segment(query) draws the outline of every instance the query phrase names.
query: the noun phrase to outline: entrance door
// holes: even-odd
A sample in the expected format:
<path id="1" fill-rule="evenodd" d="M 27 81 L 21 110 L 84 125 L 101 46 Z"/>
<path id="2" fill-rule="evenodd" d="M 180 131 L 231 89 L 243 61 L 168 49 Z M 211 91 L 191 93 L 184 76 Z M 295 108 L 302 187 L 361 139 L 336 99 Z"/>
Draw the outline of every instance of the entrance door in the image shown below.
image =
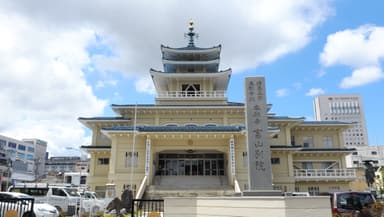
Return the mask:
<path id="1" fill-rule="evenodd" d="M 164 176 L 225 176 L 224 161 L 224 154 L 220 153 L 208 153 L 200 154 L 202 153 L 190 154 L 176 154 L 160 153 L 159 155 L 158 174 Z"/>

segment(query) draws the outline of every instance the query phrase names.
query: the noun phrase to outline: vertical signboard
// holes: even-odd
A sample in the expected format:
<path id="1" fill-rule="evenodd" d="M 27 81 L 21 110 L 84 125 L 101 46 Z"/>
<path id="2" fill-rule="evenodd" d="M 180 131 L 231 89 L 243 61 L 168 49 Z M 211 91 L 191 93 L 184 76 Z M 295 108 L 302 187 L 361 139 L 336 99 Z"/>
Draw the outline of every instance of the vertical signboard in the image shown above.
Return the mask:
<path id="1" fill-rule="evenodd" d="M 231 136 L 230 141 L 230 158 L 231 168 L 231 172 L 232 178 L 236 175 L 235 168 L 236 168 L 235 159 L 235 142 L 233 136 Z"/>
<path id="2" fill-rule="evenodd" d="M 265 81 L 264 77 L 250 77 L 245 79 L 245 100 L 246 118 L 247 140 L 248 162 L 248 170 L 249 190 L 272 190 L 272 180 L 270 156 L 270 148 L 268 140 L 268 127 L 266 98 Z"/>
<path id="3" fill-rule="evenodd" d="M 146 142 L 146 153 L 145 168 L 145 175 L 147 176 L 149 175 L 150 167 L 150 163 L 151 161 L 150 157 L 151 149 L 150 151 L 151 147 L 151 141 L 149 137 L 147 137 Z"/>

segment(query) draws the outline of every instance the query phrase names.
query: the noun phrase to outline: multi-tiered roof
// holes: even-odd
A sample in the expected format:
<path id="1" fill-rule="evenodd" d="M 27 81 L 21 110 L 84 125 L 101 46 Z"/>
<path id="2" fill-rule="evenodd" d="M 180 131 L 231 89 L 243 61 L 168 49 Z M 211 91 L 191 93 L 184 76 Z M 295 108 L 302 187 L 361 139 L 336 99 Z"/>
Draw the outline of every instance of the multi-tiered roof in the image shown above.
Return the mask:
<path id="1" fill-rule="evenodd" d="M 184 104 L 187 102 L 192 102 L 192 104 L 227 104 L 226 92 L 231 73 L 231 69 L 219 71 L 221 45 L 216 46 L 209 48 L 202 48 L 195 46 L 194 39 L 198 36 L 194 31 L 193 22 L 190 21 L 189 32 L 185 34 L 189 37 L 189 44 L 185 47 L 177 48 L 173 48 L 161 45 L 163 67 L 165 71 L 160 71 L 152 69 L 150 71 L 158 96 L 156 100 L 157 104 Z"/>

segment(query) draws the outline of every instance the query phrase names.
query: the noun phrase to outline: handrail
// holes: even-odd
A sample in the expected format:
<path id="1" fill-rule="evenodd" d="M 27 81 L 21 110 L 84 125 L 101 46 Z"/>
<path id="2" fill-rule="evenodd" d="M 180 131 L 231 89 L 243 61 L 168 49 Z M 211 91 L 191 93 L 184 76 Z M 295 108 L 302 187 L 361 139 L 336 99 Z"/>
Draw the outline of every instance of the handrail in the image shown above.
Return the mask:
<path id="1" fill-rule="evenodd" d="M 314 177 L 312 178 L 335 177 L 356 177 L 356 171 L 353 169 L 298 169 L 294 170 L 294 176 L 297 177 L 302 177 L 309 178 Z"/>
<path id="2" fill-rule="evenodd" d="M 144 177 L 136 194 L 135 199 L 141 199 L 145 191 L 146 186 L 147 176 L 144 176 Z"/>
<path id="3" fill-rule="evenodd" d="M 159 92 L 158 96 L 161 98 L 209 98 L 226 97 L 226 91 L 162 91 L 164 92 Z"/>

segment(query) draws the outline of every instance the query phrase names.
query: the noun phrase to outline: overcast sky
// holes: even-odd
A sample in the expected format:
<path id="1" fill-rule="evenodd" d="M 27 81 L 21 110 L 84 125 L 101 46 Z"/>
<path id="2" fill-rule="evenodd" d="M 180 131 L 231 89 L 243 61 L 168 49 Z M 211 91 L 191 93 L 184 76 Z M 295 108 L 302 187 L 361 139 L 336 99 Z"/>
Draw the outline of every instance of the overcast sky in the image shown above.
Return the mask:
<path id="1" fill-rule="evenodd" d="M 199 36 L 196 44 L 202 48 L 222 44 L 221 69 L 232 68 L 233 73 L 228 92 L 230 101 L 243 102 L 243 81 L 246 76 L 265 75 L 267 83 L 268 102 L 273 104 L 272 111 L 279 115 L 304 116 L 309 120 L 313 119 L 312 100 L 319 94 L 357 93 L 362 95 L 366 112 L 368 132 L 371 144 L 384 144 L 381 108 L 384 104 L 380 98 L 384 91 L 383 59 L 384 55 L 384 25 L 381 11 L 384 7 L 383 1 L 347 1 L 297 0 L 221 1 L 217 0 L 201 1 L 97 1 L 93 0 L 39 1 L 0 0 L 0 101 L 0 134 L 12 138 L 38 138 L 48 142 L 48 150 L 51 155 L 78 154 L 66 151 L 65 147 L 77 147 L 90 144 L 90 132 L 78 122 L 77 117 L 114 116 L 110 108 L 110 104 L 154 103 L 155 92 L 149 76 L 149 68 L 162 70 L 160 46 L 183 47 L 188 43 L 183 34 L 187 31 L 188 21 L 192 18 Z"/>

